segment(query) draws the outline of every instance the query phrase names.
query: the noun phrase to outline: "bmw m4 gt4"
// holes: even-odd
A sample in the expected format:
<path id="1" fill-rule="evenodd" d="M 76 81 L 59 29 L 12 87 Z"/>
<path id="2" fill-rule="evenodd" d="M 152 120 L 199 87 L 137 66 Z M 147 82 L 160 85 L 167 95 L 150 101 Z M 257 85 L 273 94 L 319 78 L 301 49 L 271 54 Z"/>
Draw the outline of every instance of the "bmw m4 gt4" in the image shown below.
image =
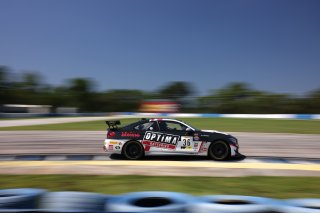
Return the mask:
<path id="1" fill-rule="evenodd" d="M 143 119 L 120 128 L 120 120 L 106 121 L 108 127 L 106 137 L 103 148 L 108 154 L 121 154 L 126 158 L 132 160 L 139 159 L 147 155 L 193 155 L 208 156 L 215 160 L 224 160 L 230 157 L 239 155 L 239 146 L 237 138 L 233 137 L 232 135 L 212 130 L 200 130 L 189 125 L 179 120 L 166 118 L 161 118 L 157 119 Z"/>

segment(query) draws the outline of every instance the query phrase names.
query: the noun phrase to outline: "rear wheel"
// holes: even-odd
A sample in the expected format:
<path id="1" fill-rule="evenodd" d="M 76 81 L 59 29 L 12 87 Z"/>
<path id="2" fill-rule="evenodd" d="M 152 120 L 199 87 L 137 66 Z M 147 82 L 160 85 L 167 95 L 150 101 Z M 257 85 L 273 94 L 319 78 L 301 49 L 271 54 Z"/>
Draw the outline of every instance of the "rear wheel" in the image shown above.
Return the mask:
<path id="1" fill-rule="evenodd" d="M 220 160 L 218 161 L 225 160 L 230 156 L 230 148 L 228 144 L 224 141 L 214 141 L 210 146 L 208 152 L 209 157 L 215 160 Z"/>
<path id="2" fill-rule="evenodd" d="M 130 160 L 134 160 L 141 159 L 144 155 L 144 151 L 143 147 L 139 142 L 135 141 L 130 141 L 125 144 L 123 148 L 123 154 L 126 158 Z"/>

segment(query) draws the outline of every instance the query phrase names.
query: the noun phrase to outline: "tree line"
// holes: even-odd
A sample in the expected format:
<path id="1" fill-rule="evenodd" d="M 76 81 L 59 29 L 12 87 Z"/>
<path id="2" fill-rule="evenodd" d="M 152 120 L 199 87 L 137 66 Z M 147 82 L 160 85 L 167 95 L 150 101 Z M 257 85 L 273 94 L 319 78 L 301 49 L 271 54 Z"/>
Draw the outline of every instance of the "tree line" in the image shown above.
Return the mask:
<path id="1" fill-rule="evenodd" d="M 208 95 L 202 96 L 196 96 L 193 85 L 187 82 L 170 82 L 157 90 L 152 92 L 137 90 L 127 90 L 129 89 L 118 90 L 96 91 L 94 81 L 86 78 L 75 78 L 67 80 L 63 85 L 55 86 L 44 83 L 40 75 L 35 72 L 25 72 L 20 75 L 12 73 L 8 67 L 4 66 L 0 66 L 0 106 L 7 104 L 51 105 L 53 110 L 58 107 L 77 107 L 80 112 L 114 112 L 137 111 L 140 105 L 143 100 L 158 99 L 169 99 L 180 103 L 182 112 L 224 113 L 255 113 L 259 114 L 278 113 L 320 113 L 320 89 L 313 91 L 302 97 L 298 96 L 260 91 L 252 88 L 246 83 L 241 82 L 231 83 L 220 89 L 211 91 Z"/>

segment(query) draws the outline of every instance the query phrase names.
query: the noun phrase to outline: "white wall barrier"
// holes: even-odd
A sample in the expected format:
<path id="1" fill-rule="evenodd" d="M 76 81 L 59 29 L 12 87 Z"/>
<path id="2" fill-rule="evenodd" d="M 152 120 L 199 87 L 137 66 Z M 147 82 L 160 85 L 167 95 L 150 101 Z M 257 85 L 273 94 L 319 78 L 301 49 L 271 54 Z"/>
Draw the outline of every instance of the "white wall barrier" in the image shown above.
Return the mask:
<path id="1" fill-rule="evenodd" d="M 205 114 L 199 113 L 142 113 L 124 112 L 126 113 L 121 113 L 119 114 L 124 116 L 147 117 L 173 117 L 177 118 L 181 117 L 188 118 L 198 117 L 203 118 L 239 118 L 260 119 L 292 119 L 309 120 L 320 119 L 320 114 L 224 114 L 204 113 Z"/>
<path id="2" fill-rule="evenodd" d="M 39 117 L 65 117 L 100 116 L 121 116 L 126 118 L 129 117 L 165 117 L 186 118 L 239 118 L 262 119 L 288 119 L 311 120 L 320 120 L 320 114 L 227 114 L 205 113 L 151 113 L 129 112 L 119 112 L 97 113 L 72 113 L 67 113 L 0 113 L 0 117 L 7 118 L 23 118 L 28 117 L 26 118 Z"/>

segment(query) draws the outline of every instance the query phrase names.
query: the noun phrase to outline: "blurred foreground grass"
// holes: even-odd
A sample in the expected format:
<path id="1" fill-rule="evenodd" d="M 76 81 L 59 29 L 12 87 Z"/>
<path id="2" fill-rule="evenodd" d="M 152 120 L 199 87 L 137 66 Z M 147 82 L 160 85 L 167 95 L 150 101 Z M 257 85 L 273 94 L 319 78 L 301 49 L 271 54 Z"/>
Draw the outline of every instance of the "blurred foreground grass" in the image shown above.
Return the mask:
<path id="1" fill-rule="evenodd" d="M 320 120 L 295 120 L 261 119 L 247 119 L 225 118 L 180 118 L 185 122 L 197 128 L 202 129 L 212 129 L 221 131 L 232 132 L 257 132 L 280 133 L 293 133 L 316 134 L 320 134 Z M 6 127 L 0 128 L 0 130 L 81 130 L 102 131 L 106 129 L 105 121 L 99 121 L 79 122 L 59 124 L 39 125 L 30 126 L 12 127 Z M 121 119 L 121 123 L 125 125 L 140 119 L 135 118 L 137 119 L 131 118 L 133 119 Z"/>
<path id="2" fill-rule="evenodd" d="M 193 177 L 139 176 L 111 176 L 77 175 L 0 175 L 0 185 L 2 189 L 7 188 L 29 187 L 36 188 L 44 188 L 50 191 L 64 191 L 68 190 L 75 191 L 84 191 L 111 194 L 117 194 L 138 191 L 174 191 L 187 193 L 196 195 L 217 194 L 237 194 L 255 196 L 262 196 L 278 198 L 301 198 L 305 197 L 316 198 L 320 197 L 320 177 Z"/>

